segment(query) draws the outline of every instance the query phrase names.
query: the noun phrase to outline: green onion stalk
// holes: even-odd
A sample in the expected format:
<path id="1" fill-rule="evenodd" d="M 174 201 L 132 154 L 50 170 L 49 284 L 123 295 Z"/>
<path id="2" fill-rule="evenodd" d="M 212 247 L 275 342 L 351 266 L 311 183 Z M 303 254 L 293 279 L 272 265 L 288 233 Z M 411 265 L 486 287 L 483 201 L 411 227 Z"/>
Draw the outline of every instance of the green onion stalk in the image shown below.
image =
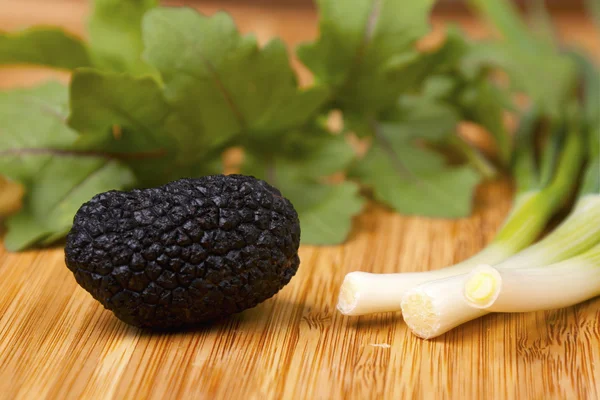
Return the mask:
<path id="1" fill-rule="evenodd" d="M 553 232 L 536 244 L 494 266 L 488 263 L 479 266 L 470 273 L 425 283 L 407 292 L 402 301 L 403 318 L 416 335 L 425 338 L 436 337 L 463 323 L 484 315 L 491 311 L 527 311 L 567 306 L 596 296 L 600 287 L 600 268 L 598 268 L 600 239 L 600 108 L 600 73 L 585 58 L 578 58 L 578 64 L 584 83 L 583 106 L 576 109 L 575 126 L 581 126 L 581 131 L 587 135 L 587 165 L 574 208 L 568 217 Z M 546 195 L 554 197 L 576 179 L 570 174 L 558 172 L 554 181 L 546 191 Z M 578 151 L 570 152 L 568 143 L 563 152 L 563 158 L 577 164 Z M 580 139 L 575 127 L 569 139 L 573 144 Z M 528 175 L 525 167 L 523 177 Z M 559 287 L 562 280 L 564 288 Z M 531 290 L 527 296 L 527 287 Z"/>
<path id="2" fill-rule="evenodd" d="M 469 306 L 487 312 L 527 312 L 556 309 L 574 305 L 600 295 L 600 243 L 582 254 L 564 261 L 548 265 L 516 269 L 485 265 L 475 268 L 465 279 L 463 295 Z"/>
<path id="3" fill-rule="evenodd" d="M 467 273 L 477 266 L 483 264 L 495 265 L 523 250 L 537 239 L 550 219 L 563 204 L 573 189 L 582 161 L 582 144 L 579 135 L 571 132 L 567 135 L 562 128 L 557 128 L 544 154 L 548 154 L 538 171 L 536 163 L 533 140 L 539 116 L 533 109 L 522 119 L 517 134 L 517 147 L 513 169 L 517 183 L 517 191 L 512 209 L 493 241 L 484 249 L 473 257 L 452 266 L 432 271 L 408 273 L 377 274 L 357 271 L 347 274 L 341 286 L 337 308 L 342 314 L 354 316 L 383 312 L 402 312 L 401 303 L 407 292 L 426 282 Z M 562 153 L 554 151 L 556 147 L 565 144 L 565 149 Z"/>
<path id="4" fill-rule="evenodd" d="M 520 312 L 544 310 L 570 306 L 600 295 L 600 243 L 587 251 L 561 262 L 545 265 L 534 265 L 519 269 L 511 268 L 511 264 L 492 267 L 488 265 L 479 266 L 466 277 L 464 287 L 464 298 L 470 306 L 488 311 L 507 312 Z M 589 157 L 587 169 L 581 186 L 580 199 L 571 219 L 577 221 L 564 235 L 548 243 L 548 251 L 556 254 L 561 246 L 565 246 L 570 254 L 575 254 L 595 237 L 599 240 L 597 231 L 600 219 L 600 74 L 590 62 L 579 54 L 571 53 L 587 83 L 584 93 L 584 118 L 589 136 Z"/>
<path id="5" fill-rule="evenodd" d="M 474 308 L 465 301 L 463 292 L 467 273 L 424 283 L 406 292 L 401 304 L 404 319 L 413 333 L 422 338 L 432 338 L 447 332 L 457 326 L 486 314 L 485 310 Z M 543 239 L 537 243 L 495 265 L 496 269 L 515 269 L 556 263 L 580 254 L 600 242 L 600 192 L 593 194 L 582 191 L 572 212 L 559 226 Z M 571 187 L 569 181 L 576 181 L 575 176 L 559 173 L 551 185 L 543 193 L 548 199 L 553 198 L 555 202 L 558 196 L 565 196 L 565 187 Z M 563 154 L 563 160 L 578 164 L 576 160 L 582 158 L 580 135 L 573 132 Z M 480 281 L 482 288 L 491 281 L 485 279 Z M 472 288 L 476 286 L 474 279 L 471 283 Z M 493 265 L 488 262 L 481 265 Z M 574 150 L 579 147 L 579 151 Z"/>

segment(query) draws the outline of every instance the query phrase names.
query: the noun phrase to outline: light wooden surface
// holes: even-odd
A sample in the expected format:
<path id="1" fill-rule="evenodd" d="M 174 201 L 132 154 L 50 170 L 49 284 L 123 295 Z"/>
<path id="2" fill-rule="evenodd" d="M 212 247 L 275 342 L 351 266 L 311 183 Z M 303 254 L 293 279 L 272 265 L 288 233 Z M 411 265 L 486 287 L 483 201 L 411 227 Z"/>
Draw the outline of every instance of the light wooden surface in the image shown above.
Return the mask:
<path id="1" fill-rule="evenodd" d="M 172 334 L 147 333 L 121 323 L 80 288 L 64 264 L 61 248 L 17 254 L 5 253 L 0 245 L 0 399 L 124 398 L 265 399 L 369 399 L 451 398 L 600 399 L 600 299 L 562 310 L 516 315 L 494 314 L 466 324 L 437 339 L 425 342 L 412 336 L 400 317 L 392 314 L 355 318 L 343 317 L 335 311 L 337 291 L 345 273 L 355 270 L 380 272 L 417 271 L 441 267 L 470 256 L 489 241 L 510 207 L 511 191 L 506 181 L 482 186 L 476 200 L 476 213 L 470 218 L 453 222 L 401 216 L 372 205 L 357 221 L 353 235 L 344 246 L 301 249 L 302 265 L 296 277 L 274 298 L 253 309 L 208 327 Z M 259 10 L 249 7 L 228 6 L 244 31 L 257 31 L 261 40 L 278 34 L 291 44 L 314 37 L 315 16 L 309 11 L 285 9 Z M 7 30 L 35 23 L 55 23 L 80 33 L 85 7 L 80 1 L 10 1 L 0 2 L 0 29 Z M 566 37 L 599 54 L 600 42 L 588 22 L 577 16 L 566 16 L 557 21 Z M 31 83 L 57 74 L 37 69 L 0 70 L 0 86 L 7 87 Z M 461 16 L 454 17 L 476 35 L 484 33 L 480 26 Z M 202 8 L 209 13 L 218 8 L 208 3 Z M 447 18 L 436 17 L 437 25 Z"/>

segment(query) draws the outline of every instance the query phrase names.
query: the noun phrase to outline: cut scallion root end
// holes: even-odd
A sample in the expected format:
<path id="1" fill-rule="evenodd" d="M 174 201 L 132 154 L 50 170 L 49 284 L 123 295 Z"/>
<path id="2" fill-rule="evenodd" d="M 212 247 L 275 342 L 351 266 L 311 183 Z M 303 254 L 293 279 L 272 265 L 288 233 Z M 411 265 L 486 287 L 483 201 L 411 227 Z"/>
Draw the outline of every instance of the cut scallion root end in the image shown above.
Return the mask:
<path id="1" fill-rule="evenodd" d="M 439 313 L 433 303 L 432 298 L 419 290 L 412 290 L 405 295 L 401 305 L 403 312 L 404 320 L 415 335 L 424 339 L 428 339 L 434 337 L 439 325 Z"/>
<path id="2" fill-rule="evenodd" d="M 467 304 L 463 296 L 464 279 L 467 275 L 463 274 L 447 278 L 431 281 L 420 285 L 406 292 L 401 303 L 402 312 L 405 322 L 414 334 L 425 339 L 433 338 L 443 334 L 465 322 L 486 314 L 486 311 L 474 308 Z"/>
<path id="3" fill-rule="evenodd" d="M 357 302 L 358 304 L 359 291 L 355 286 L 354 282 L 352 278 L 352 274 L 348 274 L 345 279 L 340 289 L 338 303 L 337 308 L 342 314 L 347 315 L 355 315 L 352 313 L 356 310 Z"/>
<path id="4" fill-rule="evenodd" d="M 405 292 L 409 289 L 423 282 L 443 276 L 444 272 L 438 273 L 434 271 L 425 273 L 381 274 L 369 273 L 356 271 L 347 274 L 340 289 L 337 308 L 342 314 L 350 316 L 357 316 L 375 313 L 390 312 L 401 312 L 400 303 Z"/>
<path id="5" fill-rule="evenodd" d="M 475 268 L 472 272 L 468 274 L 464 282 L 464 296 L 470 306 L 477 308 L 484 309 L 490 306 L 497 299 L 502 287 L 502 278 L 498 270 L 488 265 L 482 265 Z"/>
<path id="6" fill-rule="evenodd" d="M 340 289 L 337 308 L 342 314 L 350 316 L 356 316 L 381 312 L 396 312 L 400 311 L 399 303 L 401 298 L 400 289 L 395 283 L 396 279 L 389 279 L 390 274 L 375 274 L 357 271 L 347 274 Z"/>

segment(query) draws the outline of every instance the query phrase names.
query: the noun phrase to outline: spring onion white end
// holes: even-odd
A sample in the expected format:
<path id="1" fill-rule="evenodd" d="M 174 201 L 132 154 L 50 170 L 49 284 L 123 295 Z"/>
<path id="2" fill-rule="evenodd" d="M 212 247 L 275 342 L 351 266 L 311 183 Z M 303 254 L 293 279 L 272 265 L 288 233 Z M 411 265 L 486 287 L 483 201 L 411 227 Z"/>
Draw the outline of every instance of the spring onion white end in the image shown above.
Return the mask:
<path id="1" fill-rule="evenodd" d="M 490 312 L 526 312 L 555 309 L 571 306 L 600 295 L 600 244 L 581 255 L 552 265 L 518 269 L 508 269 L 489 266 L 480 266 L 466 276 L 463 289 L 464 298 L 470 306 Z"/>
<path id="2" fill-rule="evenodd" d="M 409 289 L 421 283 L 423 278 L 419 273 L 409 274 L 390 274 L 376 274 L 357 271 L 347 274 L 341 287 L 339 297 L 337 308 L 342 314 L 353 316 L 398 310 L 402 295 Z"/>
<path id="3" fill-rule="evenodd" d="M 427 282 L 407 292 L 401 303 L 404 319 L 417 336 L 429 338 L 438 336 L 465 322 L 479 317 L 487 313 L 485 310 L 474 308 L 464 299 L 463 292 L 465 274 L 440 280 Z M 589 249 L 600 241 L 600 196 L 597 192 L 581 195 L 574 210 L 564 222 L 541 241 L 494 266 L 505 268 L 526 268 L 535 265 L 547 265 L 567 259 Z M 542 198 L 555 206 L 564 200 L 581 165 L 582 143 L 580 135 L 574 130 L 567 137 L 560 164 L 551 184 L 542 191 Z M 488 286 L 492 286 L 497 282 L 489 277 L 482 277 L 481 282 L 472 282 L 478 288 L 473 291 L 482 291 Z M 425 311 L 419 308 L 419 303 L 429 308 Z M 481 264 L 495 265 L 494 263 L 482 262 Z M 421 316 L 427 313 L 427 321 Z"/>
<path id="4" fill-rule="evenodd" d="M 429 339 L 440 335 L 469 320 L 486 314 L 485 310 L 476 309 L 468 305 L 463 296 L 462 291 L 466 274 L 454 276 L 425 283 L 409 290 L 402 300 L 401 304 L 404 320 L 414 334 L 424 339 Z"/>
<path id="5" fill-rule="evenodd" d="M 488 312 L 484 309 L 475 308 L 465 300 L 463 293 L 467 274 L 462 274 L 451 277 L 428 282 L 407 291 L 401 303 L 404 319 L 411 330 L 419 337 L 430 338 L 440 335 L 470 320 L 480 317 Z M 497 270 L 518 270 L 535 266 L 553 264 L 576 256 L 592 248 L 600 242 L 600 195 L 586 195 L 581 198 L 568 218 L 551 233 L 538 243 L 496 265 Z M 492 270 L 482 265 L 477 266 L 475 270 L 485 269 L 486 273 L 470 283 L 471 287 L 472 297 L 488 297 L 480 302 L 485 305 L 493 300 L 493 294 L 498 290 L 497 286 L 501 280 Z M 424 304 L 425 310 L 419 308 Z"/>
<path id="6" fill-rule="evenodd" d="M 407 290 L 426 282 L 466 273 L 479 264 L 496 264 L 513 255 L 534 241 L 541 231 L 554 211 L 554 207 L 540 191 L 532 191 L 520 194 L 516 200 L 512 210 L 503 226 L 492 243 L 476 255 L 462 262 L 449 267 L 431 271 L 408 273 L 397 273 L 383 274 L 360 272 L 352 272 L 347 274 L 340 289 L 337 308 L 343 315 L 356 316 L 384 312 L 401 312 L 400 304 Z"/>
<path id="7" fill-rule="evenodd" d="M 357 316 L 375 313 L 392 312 L 401 311 L 400 304 L 404 295 L 408 290 L 428 281 L 466 273 L 472 270 L 473 266 L 478 264 L 476 260 L 468 261 L 454 266 L 432 271 L 411 273 L 397 273 L 381 274 L 356 271 L 347 274 L 340 289 L 337 308 L 340 313 L 350 316 Z M 497 259 L 490 255 L 489 259 Z M 489 247 L 488 253 L 493 250 Z"/>
<path id="8" fill-rule="evenodd" d="M 486 309 L 494 303 L 497 299 L 499 294 L 502 289 L 502 276 L 498 269 L 488 265 L 482 265 L 477 267 L 470 273 L 466 277 L 464 281 L 463 294 L 468 304 L 475 308 L 482 309 Z"/>
<path id="9" fill-rule="evenodd" d="M 468 273 L 476 266 L 482 264 L 495 265 L 509 258 L 533 243 L 575 185 L 575 179 L 582 163 L 582 139 L 575 133 L 567 135 L 564 152 L 559 156 L 553 151 L 548 152 L 554 157 L 548 157 L 544 173 L 536 173 L 530 132 L 534 129 L 535 112 L 530 117 L 523 119 L 519 137 L 523 143 L 519 147 L 516 164 L 518 187 L 518 192 L 512 209 L 505 222 L 490 245 L 476 255 L 456 265 L 438 270 L 412 273 L 380 274 L 353 272 L 347 275 L 341 287 L 337 309 L 343 314 L 354 316 L 382 312 L 397 312 L 403 310 L 401 304 L 407 291 L 425 282 Z M 454 299 L 460 299 L 462 295 L 462 288 L 459 283 L 452 295 Z M 565 135 L 557 134 L 554 138 L 559 139 Z M 558 146 L 549 146 L 552 150 Z M 545 178 L 535 179 L 541 176 Z"/>

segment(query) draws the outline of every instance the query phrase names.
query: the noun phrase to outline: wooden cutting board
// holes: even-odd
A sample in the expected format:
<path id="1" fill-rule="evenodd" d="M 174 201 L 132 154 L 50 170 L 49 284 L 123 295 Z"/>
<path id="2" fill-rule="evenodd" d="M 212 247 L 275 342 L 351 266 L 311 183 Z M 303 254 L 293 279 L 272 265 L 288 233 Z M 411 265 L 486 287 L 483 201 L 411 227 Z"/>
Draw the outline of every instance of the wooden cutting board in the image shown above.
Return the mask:
<path id="1" fill-rule="evenodd" d="M 355 270 L 378 272 L 419 271 L 442 267 L 472 255 L 490 241 L 511 205 L 511 188 L 506 181 L 481 186 L 477 196 L 474 216 L 456 222 L 401 216 L 376 206 L 369 206 L 367 212 L 357 220 L 350 240 L 340 247 L 301 247 L 302 265 L 296 277 L 278 295 L 259 306 L 213 325 L 178 333 L 149 333 L 123 324 L 82 290 L 64 265 L 62 248 L 11 254 L 0 248 L 0 399 L 124 398 L 265 399 L 369 399 L 449 398 L 600 399 L 600 298 L 568 309 L 516 315 L 492 314 L 464 325 L 435 340 L 424 341 L 412 336 L 399 315 L 389 314 L 356 318 L 342 317 L 335 309 L 338 289 L 346 273 Z M 291 44 L 314 37 L 316 20 L 311 11 L 287 9 L 260 9 L 227 5 L 244 31 L 257 31 L 261 40 L 278 34 Z M 79 33 L 86 5 L 78 1 L 33 1 L 0 3 L 0 31 L 40 22 L 63 25 Z M 600 54 L 600 43 L 589 22 L 574 14 L 558 19 L 567 37 Z M 57 74 L 37 69 L 0 70 L 0 86 L 8 87 L 34 82 Z M 476 35 L 482 34 L 481 27 L 463 16 L 452 16 Z M 202 9 L 211 13 L 218 7 L 207 3 Z M 438 16 L 435 23 L 446 20 L 448 16 Z"/>

